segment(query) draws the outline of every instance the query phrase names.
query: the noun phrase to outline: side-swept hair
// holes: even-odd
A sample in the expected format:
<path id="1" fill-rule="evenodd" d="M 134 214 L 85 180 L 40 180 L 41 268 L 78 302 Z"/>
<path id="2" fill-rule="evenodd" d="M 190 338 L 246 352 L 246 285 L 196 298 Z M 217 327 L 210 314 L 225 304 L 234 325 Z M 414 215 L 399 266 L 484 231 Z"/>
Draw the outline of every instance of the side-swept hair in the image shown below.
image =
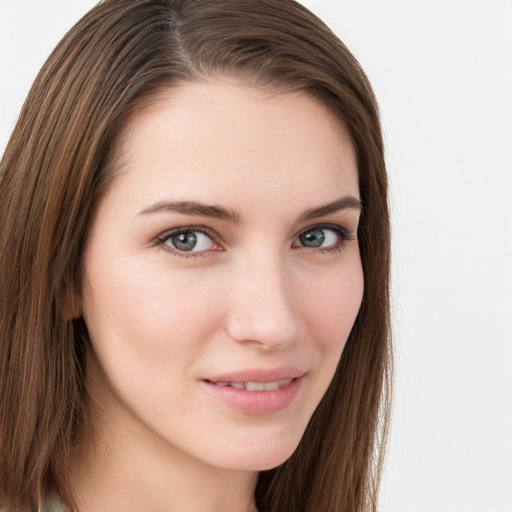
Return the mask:
<path id="1" fill-rule="evenodd" d="M 82 18 L 61 41 L 35 79 L 0 165 L 0 435 L 0 505 L 4 510 L 37 509 L 50 492 L 59 492 L 67 506 L 72 506 L 72 491 L 67 478 L 79 429 L 86 421 L 84 380 L 86 352 L 91 349 L 82 320 L 69 320 L 73 295 L 79 286 L 82 249 L 91 211 L 116 169 L 111 147 L 124 120 L 164 88 L 220 76 L 279 91 L 304 90 L 320 99 L 349 131 L 356 152 L 363 209 L 358 233 L 365 284 L 362 305 L 331 385 L 314 414 L 296 452 L 281 466 L 261 473 L 255 494 L 260 512 L 374 512 L 388 423 L 391 362 L 389 326 L 389 282 L 390 234 L 383 143 L 375 98 L 364 72 L 342 42 L 317 18 L 294 0 L 104 0 Z"/>

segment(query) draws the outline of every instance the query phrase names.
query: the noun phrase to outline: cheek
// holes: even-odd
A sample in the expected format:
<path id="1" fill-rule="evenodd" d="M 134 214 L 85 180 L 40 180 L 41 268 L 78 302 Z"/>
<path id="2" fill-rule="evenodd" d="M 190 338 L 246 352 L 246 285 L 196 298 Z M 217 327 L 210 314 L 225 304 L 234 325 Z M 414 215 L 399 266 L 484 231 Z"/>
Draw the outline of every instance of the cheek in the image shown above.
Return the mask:
<path id="1" fill-rule="evenodd" d="M 167 269 L 152 265 L 127 267 L 120 261 L 116 267 L 104 266 L 93 272 L 88 277 L 84 305 L 84 316 L 96 351 L 109 357 L 131 356 L 164 365 L 167 361 L 186 356 L 192 347 L 196 347 L 204 341 L 216 322 L 212 296 L 190 272 L 171 272 Z"/>
<path id="2" fill-rule="evenodd" d="M 166 403 L 169 411 L 182 411 L 183 405 L 179 395 L 170 391 L 183 388 L 183 383 L 188 382 L 196 361 L 200 360 L 219 319 L 214 306 L 215 294 L 210 292 L 189 272 L 173 272 L 160 266 L 132 266 L 131 270 L 119 263 L 116 268 L 110 268 L 110 273 L 97 272 L 89 276 L 89 289 L 84 306 L 84 315 L 96 356 L 103 375 L 100 389 L 115 389 L 115 396 L 125 404 L 130 404 L 131 409 L 151 418 L 156 410 L 164 414 L 163 408 Z"/>
<path id="3" fill-rule="evenodd" d="M 310 287 L 306 295 L 308 302 L 301 307 L 303 317 L 315 334 L 316 346 L 323 352 L 339 358 L 357 316 L 362 301 L 364 282 L 361 265 L 358 263 L 344 269 L 340 272 L 334 273 L 328 279 L 324 279 L 321 284 L 313 289 Z"/>

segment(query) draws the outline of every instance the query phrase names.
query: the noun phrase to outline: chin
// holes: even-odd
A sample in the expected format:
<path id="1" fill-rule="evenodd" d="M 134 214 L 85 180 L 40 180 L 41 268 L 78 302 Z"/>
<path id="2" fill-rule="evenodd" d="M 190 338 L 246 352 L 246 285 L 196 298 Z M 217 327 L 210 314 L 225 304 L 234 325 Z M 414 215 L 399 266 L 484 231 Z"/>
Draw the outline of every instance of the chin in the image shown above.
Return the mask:
<path id="1" fill-rule="evenodd" d="M 272 469 L 282 464 L 292 456 L 301 438 L 295 440 L 289 438 L 285 441 L 277 442 L 269 441 L 261 442 L 255 441 L 237 449 L 233 446 L 223 452 L 215 462 L 216 466 L 242 471 L 264 471 Z"/>

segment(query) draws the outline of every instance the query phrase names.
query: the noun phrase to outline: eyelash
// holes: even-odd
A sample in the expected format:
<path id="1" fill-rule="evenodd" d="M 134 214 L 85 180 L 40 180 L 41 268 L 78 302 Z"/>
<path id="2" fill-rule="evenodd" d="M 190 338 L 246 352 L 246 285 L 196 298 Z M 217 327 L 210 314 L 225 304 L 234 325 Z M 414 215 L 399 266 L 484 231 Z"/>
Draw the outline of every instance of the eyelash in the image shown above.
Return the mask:
<path id="1" fill-rule="evenodd" d="M 166 232 L 156 238 L 155 245 L 161 246 L 175 257 L 182 258 L 192 258 L 203 257 L 206 251 L 181 251 L 166 245 L 166 242 L 175 236 L 188 233 L 200 233 L 210 238 L 215 245 L 221 245 L 216 242 L 218 238 L 214 232 L 201 226 L 185 226 L 187 227 L 176 228 Z M 335 244 L 324 248 L 320 247 L 319 248 L 309 247 L 316 252 L 325 254 L 340 253 L 345 248 L 346 242 L 353 240 L 357 237 L 338 225 L 328 224 L 318 224 L 307 228 L 303 230 L 295 236 L 295 240 L 306 233 L 321 230 L 329 231 L 333 233 L 337 236 L 338 240 Z M 293 248 L 303 247 L 307 248 L 309 246 L 300 245 Z"/>

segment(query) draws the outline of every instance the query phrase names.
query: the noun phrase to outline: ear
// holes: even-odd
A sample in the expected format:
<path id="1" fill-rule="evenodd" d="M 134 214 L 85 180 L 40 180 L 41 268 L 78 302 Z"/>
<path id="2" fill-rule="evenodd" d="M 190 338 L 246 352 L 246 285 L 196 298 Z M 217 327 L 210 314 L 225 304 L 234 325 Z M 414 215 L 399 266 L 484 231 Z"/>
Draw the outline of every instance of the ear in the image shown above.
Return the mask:
<path id="1" fill-rule="evenodd" d="M 82 315 L 82 302 L 81 297 L 78 296 L 78 294 L 73 294 L 73 298 L 70 303 L 69 306 L 69 315 L 66 317 L 71 320 L 72 320 L 80 318 Z"/>
<path id="2" fill-rule="evenodd" d="M 80 318 L 82 315 L 82 299 L 80 294 L 76 290 L 72 290 L 74 291 L 66 292 L 64 300 L 62 309 L 63 315 L 66 320 L 74 320 Z"/>

